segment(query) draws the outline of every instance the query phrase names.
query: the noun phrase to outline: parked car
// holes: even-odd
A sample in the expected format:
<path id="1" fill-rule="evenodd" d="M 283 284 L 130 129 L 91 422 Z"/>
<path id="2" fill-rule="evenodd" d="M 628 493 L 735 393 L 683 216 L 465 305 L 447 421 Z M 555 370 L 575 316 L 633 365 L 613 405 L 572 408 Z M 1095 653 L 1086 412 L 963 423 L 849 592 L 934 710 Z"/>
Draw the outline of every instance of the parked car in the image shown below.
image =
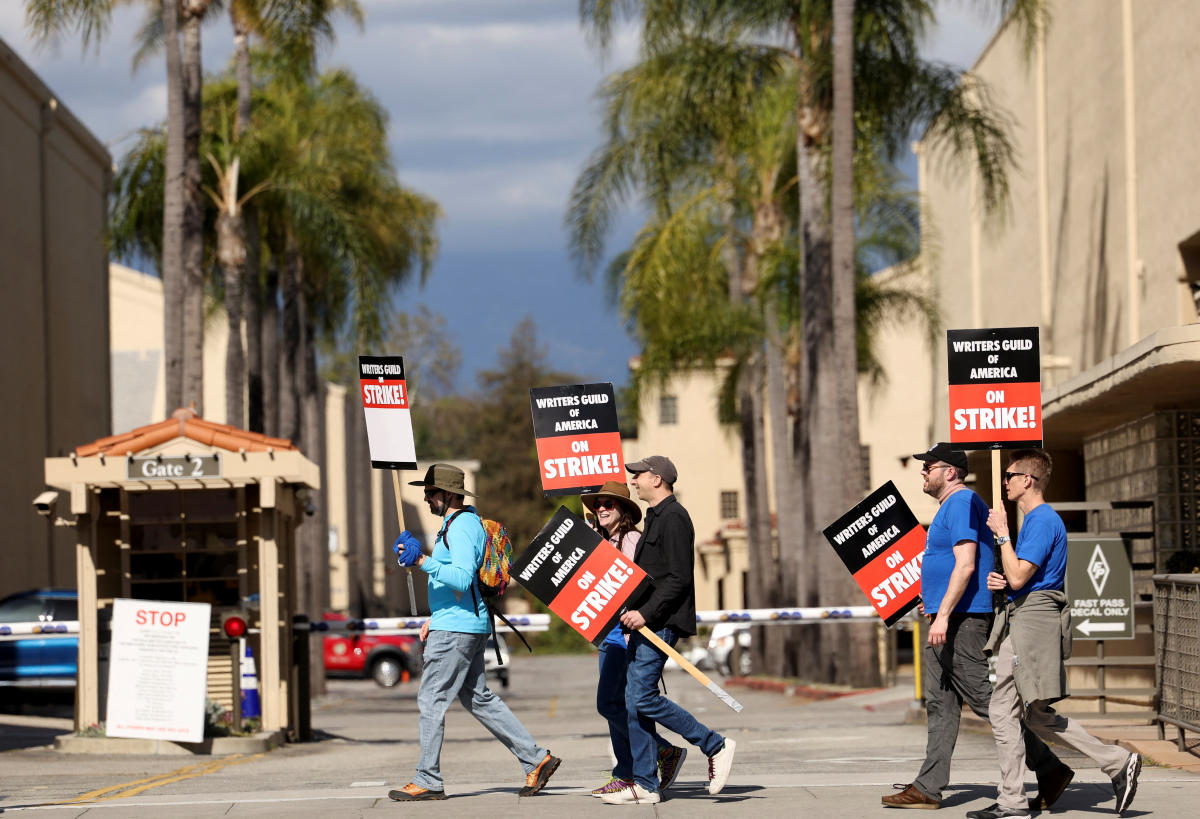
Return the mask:
<path id="1" fill-rule="evenodd" d="M 509 688 L 509 672 L 510 652 L 502 635 L 498 633 L 495 638 L 489 637 L 485 651 L 485 676 L 491 676 L 497 678 L 504 689 Z M 497 662 L 495 648 L 499 645 L 500 663 Z"/>
<path id="2" fill-rule="evenodd" d="M 380 634 L 370 631 L 329 634 L 324 637 L 324 665 L 327 675 L 334 676 L 369 677 L 382 687 L 393 687 L 403 680 L 405 672 L 414 677 L 419 675 L 421 667 L 421 650 L 419 640 L 415 635 L 398 635 Z M 344 621 L 350 619 L 344 615 L 326 613 L 324 620 L 329 621 Z"/>
<path id="3" fill-rule="evenodd" d="M 71 688 L 76 686 L 78 646 L 78 633 L 60 633 L 48 630 L 37 634 L 13 634 L 12 624 L 40 623 L 43 627 L 78 621 L 77 593 L 74 589 L 48 588 L 17 593 L 0 600 L 0 687 L 41 688 Z"/>
<path id="4" fill-rule="evenodd" d="M 723 673 L 731 675 L 745 676 L 750 673 L 751 658 L 750 654 L 751 638 L 750 625 L 722 622 L 714 625 L 707 645 L 710 663 L 713 668 Z M 734 648 L 735 644 L 739 649 L 736 653 L 738 668 L 733 668 L 732 663 L 735 656 Z"/>

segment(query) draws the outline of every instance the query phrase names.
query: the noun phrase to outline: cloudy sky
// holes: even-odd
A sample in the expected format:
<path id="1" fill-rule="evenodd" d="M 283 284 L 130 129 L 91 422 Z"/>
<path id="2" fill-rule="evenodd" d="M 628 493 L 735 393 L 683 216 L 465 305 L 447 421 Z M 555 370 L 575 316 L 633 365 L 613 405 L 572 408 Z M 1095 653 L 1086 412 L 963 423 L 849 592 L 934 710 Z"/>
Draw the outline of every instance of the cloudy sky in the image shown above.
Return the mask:
<path id="1" fill-rule="evenodd" d="M 630 26 L 620 30 L 610 51 L 602 57 L 588 44 L 579 25 L 576 0 L 360 0 L 366 12 L 365 29 L 339 24 L 336 44 L 323 55 L 322 65 L 349 67 L 390 112 L 390 141 L 402 183 L 437 199 L 446 213 L 440 228 L 441 253 L 427 285 L 403 289 L 395 303 L 406 311 L 422 303 L 445 316 L 464 361 L 459 386 L 473 388 L 475 370 L 495 365 L 497 349 L 506 344 L 515 323 L 532 315 L 552 364 L 589 380 L 626 382 L 628 358 L 637 350 L 599 285 L 580 280 L 569 261 L 561 219 L 572 183 L 601 137 L 593 92 L 607 72 L 627 66 L 635 58 L 636 34 Z M 100 48 L 83 53 L 77 36 L 48 47 L 35 47 L 25 31 L 22 1 L 0 1 L 0 35 L 119 159 L 136 129 L 162 120 L 166 108 L 162 59 L 152 59 L 135 74 L 130 68 L 131 40 L 144 12 L 141 3 L 119 9 Z M 996 23 L 968 9 L 962 0 L 941 0 L 940 27 L 929 35 L 927 55 L 965 67 L 973 62 Z M 203 29 L 205 70 L 222 69 L 233 50 L 228 17 L 222 17 Z M 614 235 L 613 250 L 636 229 L 632 214 Z"/>

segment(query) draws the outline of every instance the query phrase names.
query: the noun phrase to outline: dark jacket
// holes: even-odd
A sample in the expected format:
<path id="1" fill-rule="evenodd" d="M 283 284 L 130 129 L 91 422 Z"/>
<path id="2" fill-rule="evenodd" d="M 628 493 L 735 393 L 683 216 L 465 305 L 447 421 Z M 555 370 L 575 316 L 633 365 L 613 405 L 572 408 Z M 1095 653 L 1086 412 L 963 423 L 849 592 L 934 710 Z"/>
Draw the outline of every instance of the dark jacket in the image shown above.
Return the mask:
<path id="1" fill-rule="evenodd" d="M 651 630 L 657 631 L 668 625 L 681 637 L 696 634 L 696 619 L 694 581 L 694 529 L 690 515 L 672 494 L 646 512 L 644 533 L 636 549 L 634 560 L 654 581 L 652 591 L 629 608 L 640 611 Z"/>

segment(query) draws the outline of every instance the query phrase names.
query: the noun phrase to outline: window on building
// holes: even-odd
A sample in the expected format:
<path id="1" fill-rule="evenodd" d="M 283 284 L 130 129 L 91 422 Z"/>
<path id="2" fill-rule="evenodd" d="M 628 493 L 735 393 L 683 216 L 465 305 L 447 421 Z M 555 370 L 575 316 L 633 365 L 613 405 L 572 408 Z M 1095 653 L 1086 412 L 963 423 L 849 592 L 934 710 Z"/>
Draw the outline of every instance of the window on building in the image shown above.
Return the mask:
<path id="1" fill-rule="evenodd" d="M 677 400 L 676 396 L 665 395 L 660 397 L 659 404 L 659 423 L 663 425 L 674 425 L 678 423 Z"/>
<path id="2" fill-rule="evenodd" d="M 739 517 L 738 508 L 738 491 L 721 491 L 719 507 L 721 519 L 726 520 L 736 519 Z"/>

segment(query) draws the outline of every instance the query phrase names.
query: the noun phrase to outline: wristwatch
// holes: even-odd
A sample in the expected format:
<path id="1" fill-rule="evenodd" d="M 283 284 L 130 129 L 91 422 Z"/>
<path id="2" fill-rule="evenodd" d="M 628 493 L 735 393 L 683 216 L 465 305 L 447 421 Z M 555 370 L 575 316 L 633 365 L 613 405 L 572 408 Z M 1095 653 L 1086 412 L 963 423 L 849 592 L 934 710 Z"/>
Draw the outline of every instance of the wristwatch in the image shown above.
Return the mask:
<path id="1" fill-rule="evenodd" d="M 1010 538 L 1006 535 L 1002 535 L 995 537 L 994 541 L 997 546 L 1003 545 L 1009 542 Z"/>

